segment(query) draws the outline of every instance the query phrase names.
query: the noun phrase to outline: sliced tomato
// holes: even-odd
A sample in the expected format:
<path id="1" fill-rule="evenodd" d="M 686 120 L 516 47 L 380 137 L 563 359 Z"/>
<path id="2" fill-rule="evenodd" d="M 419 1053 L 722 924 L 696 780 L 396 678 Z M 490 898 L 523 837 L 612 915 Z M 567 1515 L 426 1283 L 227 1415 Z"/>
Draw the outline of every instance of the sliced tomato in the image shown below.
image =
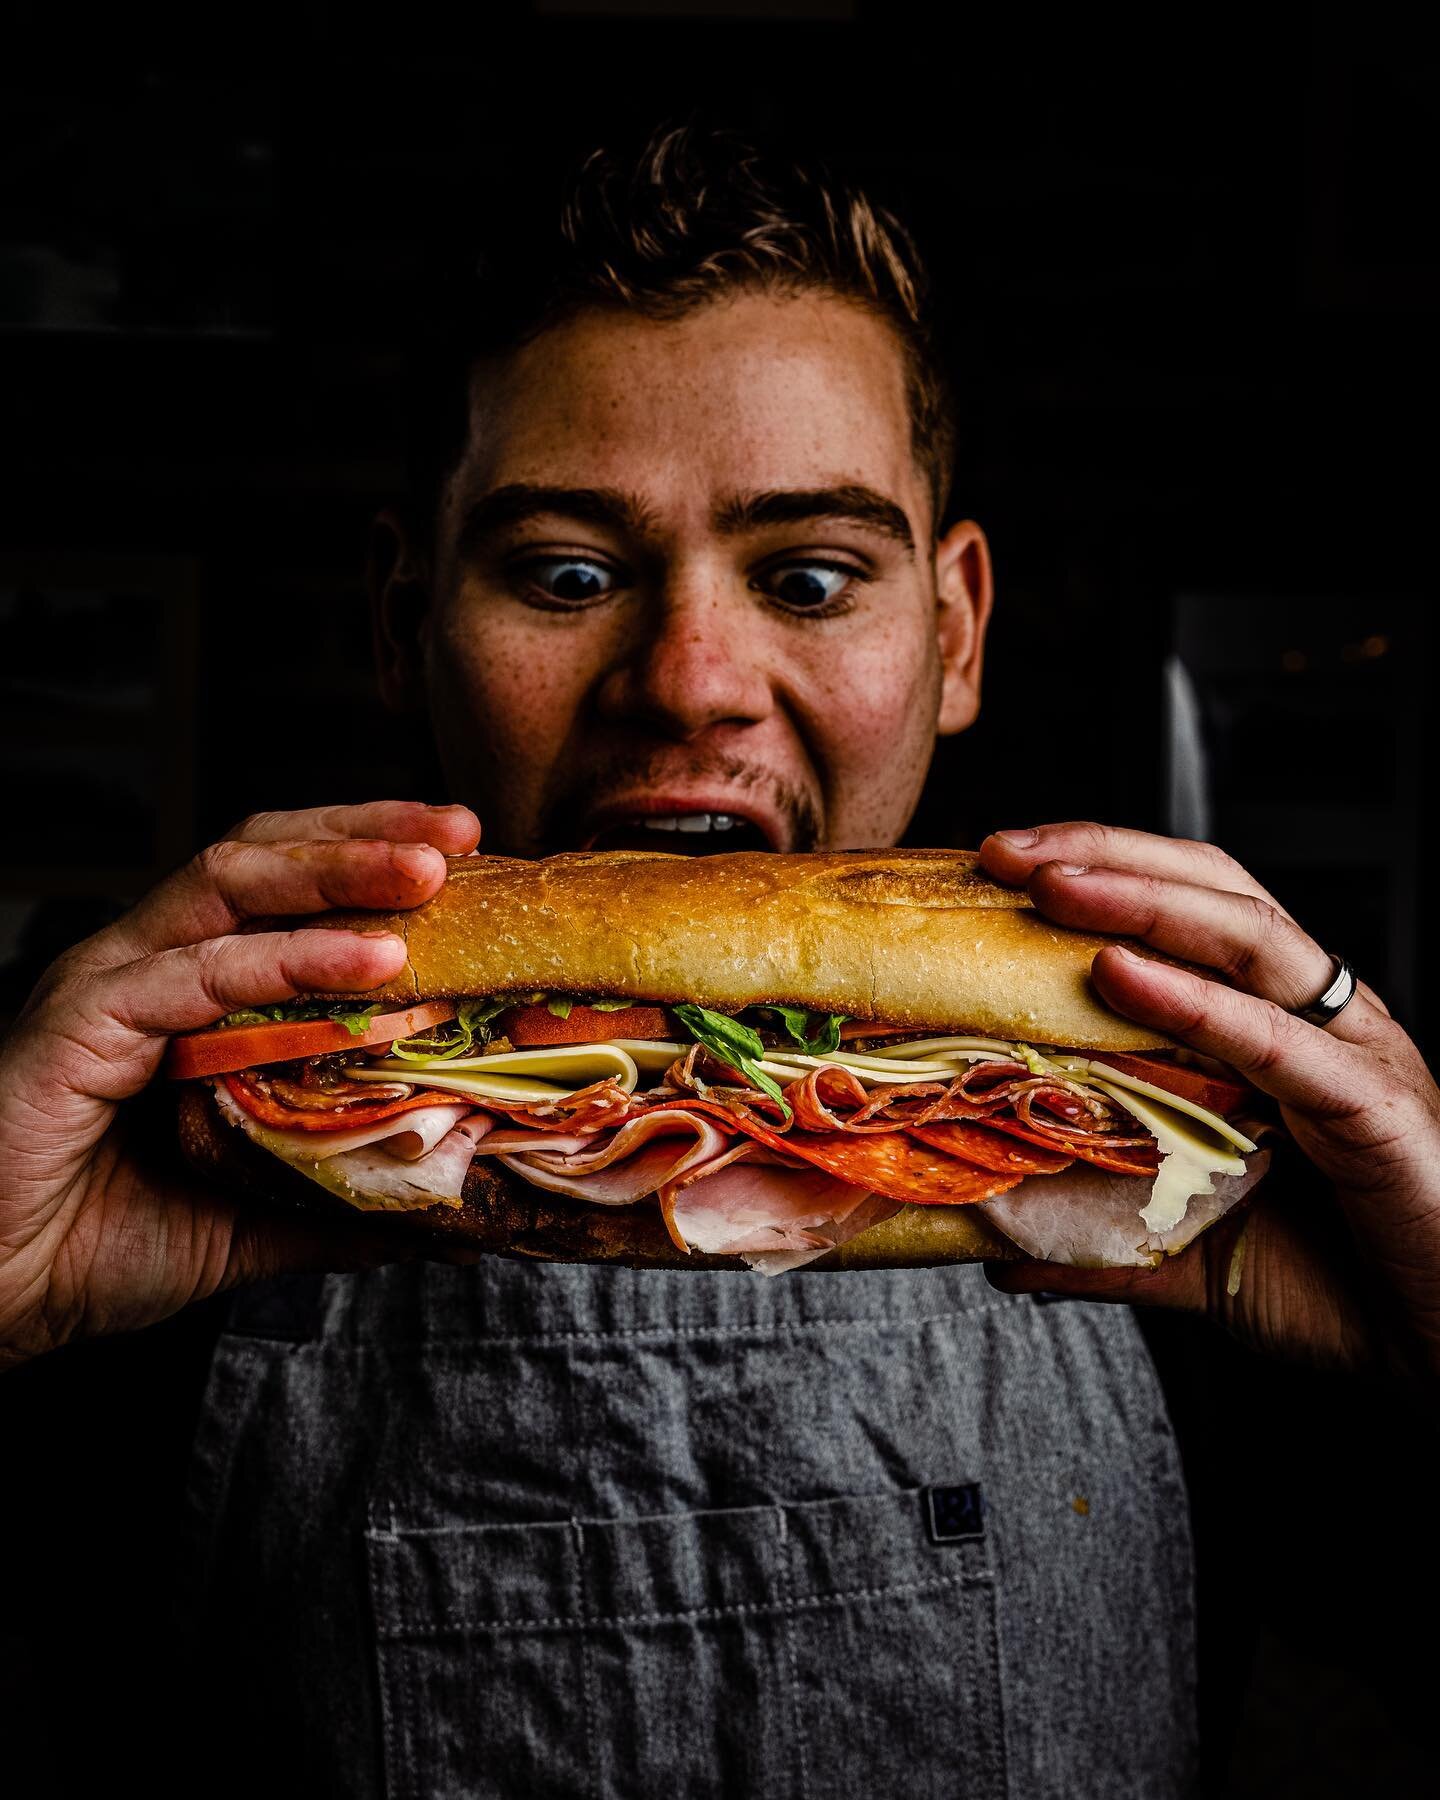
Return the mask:
<path id="1" fill-rule="evenodd" d="M 496 1034 L 506 1036 L 516 1048 L 593 1043 L 615 1038 L 665 1041 L 674 1034 L 663 1007 L 638 1005 L 616 1010 L 601 1010 L 581 1004 L 573 1004 L 567 1017 L 561 1018 L 542 1004 L 516 1006 L 498 1017 L 493 1028 Z"/>
<path id="2" fill-rule="evenodd" d="M 225 1074 L 267 1064 L 393 1041 L 420 1033 L 456 1016 L 456 1004 L 448 1000 L 419 1004 L 406 1010 L 375 1015 L 360 1034 L 353 1034 L 345 1025 L 327 1019 L 268 1023 L 206 1030 L 176 1037 L 171 1041 L 162 1072 L 174 1080 Z"/>
<path id="3" fill-rule="evenodd" d="M 326 1110 L 301 1110 L 284 1106 L 241 1073 L 227 1073 L 221 1078 L 233 1099 L 256 1120 L 277 1129 L 322 1132 L 343 1130 L 375 1123 L 400 1112 L 423 1106 L 451 1105 L 470 1110 L 475 1103 L 464 1097 L 433 1091 L 418 1091 L 407 1096 L 369 1104 L 346 1105 Z"/>
<path id="4" fill-rule="evenodd" d="M 1100 1052 L 1088 1053 L 1091 1061 L 1104 1064 L 1152 1084 L 1224 1117 L 1242 1107 L 1252 1092 L 1238 1080 L 1226 1080 L 1191 1067 L 1148 1056 Z"/>

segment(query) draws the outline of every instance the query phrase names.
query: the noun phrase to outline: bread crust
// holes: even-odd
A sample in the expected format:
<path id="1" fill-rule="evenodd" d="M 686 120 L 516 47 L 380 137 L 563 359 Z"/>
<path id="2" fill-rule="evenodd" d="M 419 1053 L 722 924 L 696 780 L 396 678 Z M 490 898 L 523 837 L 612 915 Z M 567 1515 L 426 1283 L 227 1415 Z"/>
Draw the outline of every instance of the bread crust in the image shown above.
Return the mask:
<path id="1" fill-rule="evenodd" d="M 1112 938 L 1067 930 L 1040 915 L 1025 893 L 994 883 L 979 871 L 974 851 L 885 850 L 801 855 L 741 853 L 692 858 L 657 852 L 571 852 L 533 861 L 479 855 L 449 859 L 446 884 L 432 900 L 406 913 L 329 913 L 309 922 L 337 928 L 384 926 L 406 939 L 406 967 L 372 997 L 386 1001 L 550 991 L 672 1003 L 691 1001 L 725 1011 L 774 1001 L 917 1029 L 954 1030 L 1081 1049 L 1122 1051 L 1174 1046 L 1174 1040 L 1119 1016 L 1102 1003 L 1088 982 L 1091 960 Z"/>
<path id="2" fill-rule="evenodd" d="M 470 1164 L 459 1209 L 439 1205 L 407 1212 L 375 1212 L 356 1209 L 256 1144 L 222 1115 L 210 1089 L 200 1082 L 180 1086 L 177 1125 L 181 1150 L 192 1167 L 242 1204 L 345 1216 L 394 1230 L 399 1241 L 429 1240 L 435 1256 L 443 1259 L 446 1245 L 459 1245 L 517 1259 L 657 1268 L 750 1271 L 741 1258 L 680 1252 L 670 1240 L 656 1207 L 645 1203 L 615 1208 L 592 1206 L 544 1191 L 478 1157 Z M 1021 1253 L 988 1227 L 973 1206 L 908 1207 L 805 1268 L 825 1270 L 931 1266 L 969 1261 L 1014 1259 Z"/>

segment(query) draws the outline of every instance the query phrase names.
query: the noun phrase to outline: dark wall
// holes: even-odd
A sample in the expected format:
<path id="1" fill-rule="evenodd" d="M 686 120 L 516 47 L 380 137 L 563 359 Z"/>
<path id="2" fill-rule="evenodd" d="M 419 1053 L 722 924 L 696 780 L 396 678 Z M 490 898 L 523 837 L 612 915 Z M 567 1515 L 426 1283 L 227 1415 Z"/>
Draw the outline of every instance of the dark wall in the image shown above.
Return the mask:
<path id="1" fill-rule="evenodd" d="M 96 18 L 81 34 L 30 18 L 32 55 L 11 61 L 0 273 L 0 390 L 6 398 L 0 596 L 157 585 L 186 641 L 151 709 L 147 766 L 105 772 L 111 835 L 140 801 L 164 822 L 128 859 L 107 843 L 91 861 L 121 894 L 254 808 L 412 785 L 423 773 L 370 694 L 359 576 L 367 521 L 398 482 L 397 347 L 432 253 L 530 190 L 542 205 L 565 161 L 600 136 L 699 108 L 821 149 L 905 210 L 934 266 L 964 418 L 955 510 L 980 517 L 995 541 L 1000 590 L 985 711 L 973 733 L 944 747 L 913 837 L 961 843 L 1006 820 L 1090 815 L 1165 828 L 1162 662 L 1175 637 L 1177 602 L 1232 605 L 1204 632 L 1220 690 L 1228 660 L 1261 677 L 1249 715 L 1308 713 L 1323 725 L 1218 746 L 1231 778 L 1212 829 L 1263 855 L 1275 831 L 1242 816 L 1247 785 L 1306 800 L 1329 854 L 1282 857 L 1257 871 L 1332 931 L 1392 872 L 1356 847 L 1366 803 L 1399 751 L 1346 721 L 1402 712 L 1427 662 L 1429 442 L 1435 401 L 1434 48 L 1402 32 L 1335 33 L 1320 19 L 1209 16 L 1205 31 L 1097 23 L 1035 31 L 971 16 L 950 40 L 917 7 L 837 5 L 791 19 L 566 16 L 501 6 L 464 22 L 425 8 L 343 15 L 315 7 L 227 35 Z M 8 935 L 76 846 L 51 844 L 54 794 L 84 811 L 83 769 L 48 777 L 11 751 L 43 882 L 9 882 Z M 1342 944 L 1422 1027 L 1432 976 L 1415 958 L 1390 970 L 1389 896 Z M 12 669 L 35 655 L 5 610 L 0 635 Z M 1433 802 L 1415 783 L 1405 802 L 1417 830 Z M 1360 798 L 1331 817 L 1338 769 Z M 1320 765 L 1332 716 L 1349 750 Z"/>
<path id="2" fill-rule="evenodd" d="M 933 16 L 910 4 L 808 5 L 805 17 L 727 17 L 719 0 L 703 18 L 529 8 L 252 11 L 165 22 L 22 6 L 0 93 L 0 702 L 0 749 L 15 849 L 0 879 L 0 959 L 13 958 L 0 1009 L 19 1000 L 33 967 L 248 810 L 411 790 L 431 780 L 422 753 L 381 714 L 370 687 L 360 574 L 367 521 L 398 483 L 397 349 L 433 243 L 462 234 L 606 133 L 694 108 L 815 145 L 906 212 L 935 268 L 963 415 L 956 511 L 981 518 L 995 542 L 1000 592 L 982 722 L 941 750 L 913 840 L 966 844 L 993 826 L 1080 815 L 1175 829 L 1167 658 L 1183 662 L 1200 708 L 1211 834 L 1247 859 L 1296 914 L 1380 984 L 1423 1039 L 1435 1029 L 1434 965 L 1423 944 L 1419 854 L 1435 823 L 1420 753 L 1434 663 L 1429 623 L 1435 378 L 1437 46 L 1373 15 L 1213 10 L 1159 29 L 1161 13 L 1053 27 L 1037 14 Z M 1328 1792 L 1320 1768 L 1366 1767 L 1382 1792 L 1411 1792 L 1392 1578 L 1335 1583 L 1330 1551 L 1391 1521 L 1403 1549 L 1422 1467 L 1394 1417 L 1175 1332 L 1157 1335 L 1209 1520 L 1199 1526 L 1212 1618 L 1236 1607 L 1263 1647 L 1253 1680 L 1245 1631 L 1211 1655 L 1216 1768 L 1244 1701 L 1233 1791 Z M 106 1381 L 138 1369 L 179 1418 L 194 1398 L 182 1379 L 165 1388 L 161 1348 L 110 1348 Z M 72 1448 L 46 1494 L 97 1478 L 95 1458 Z M 1306 1706 L 1317 1690 L 1349 1736 L 1338 1750 Z M 134 1523 L 159 1501 L 142 1474 L 120 1512 Z M 1362 1495 L 1335 1507 L 1337 1476 L 1359 1468 Z"/>

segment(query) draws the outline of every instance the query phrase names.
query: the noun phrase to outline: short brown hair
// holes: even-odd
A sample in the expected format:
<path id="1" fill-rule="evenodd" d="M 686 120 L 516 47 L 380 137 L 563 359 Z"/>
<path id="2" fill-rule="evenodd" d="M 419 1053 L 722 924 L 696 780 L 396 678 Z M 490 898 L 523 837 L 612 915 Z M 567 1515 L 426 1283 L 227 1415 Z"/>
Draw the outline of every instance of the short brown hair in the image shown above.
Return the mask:
<path id="1" fill-rule="evenodd" d="M 928 275 L 914 240 L 899 219 L 808 152 L 801 158 L 762 148 L 735 129 L 691 120 L 659 123 L 637 149 L 596 147 L 565 176 L 558 218 L 521 212 L 512 228 L 494 234 L 457 280 L 444 281 L 445 305 L 431 311 L 415 350 L 410 415 L 410 487 L 416 518 L 431 521 L 444 481 L 464 450 L 469 426 L 469 371 L 477 360 L 517 350 L 549 328 L 590 308 L 624 308 L 655 319 L 673 319 L 729 292 L 752 289 L 783 293 L 827 291 L 865 307 L 894 330 L 905 364 L 914 456 L 927 477 L 937 533 L 948 506 L 956 453 L 955 403 L 948 374 L 932 334 Z"/>

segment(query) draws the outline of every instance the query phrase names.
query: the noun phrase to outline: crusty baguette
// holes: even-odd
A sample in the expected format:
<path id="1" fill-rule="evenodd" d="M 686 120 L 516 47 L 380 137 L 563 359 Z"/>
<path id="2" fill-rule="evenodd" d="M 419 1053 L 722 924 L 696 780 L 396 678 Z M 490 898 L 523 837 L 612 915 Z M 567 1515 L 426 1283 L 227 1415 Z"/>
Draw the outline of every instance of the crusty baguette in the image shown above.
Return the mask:
<path id="1" fill-rule="evenodd" d="M 438 1205 L 410 1212 L 360 1213 L 257 1144 L 222 1116 L 208 1085 L 190 1081 L 179 1089 L 178 1137 L 189 1164 L 232 1197 L 243 1202 L 379 1221 L 409 1241 L 426 1236 L 441 1257 L 447 1242 L 528 1260 L 595 1263 L 694 1270 L 747 1269 L 741 1258 L 680 1252 L 671 1242 L 655 1205 L 644 1201 L 628 1207 L 594 1207 L 547 1192 L 478 1156 L 469 1168 L 460 1209 Z M 987 1226 L 973 1206 L 908 1207 L 808 1266 L 817 1270 L 923 1266 L 1018 1257 L 1020 1252 Z"/>
<path id="2" fill-rule="evenodd" d="M 1088 980 L 1091 958 L 1110 939 L 1066 930 L 1039 915 L 1024 893 L 995 884 L 977 870 L 973 851 L 884 850 L 801 855 L 738 853 L 695 858 L 650 852 L 568 853 L 535 862 L 481 855 L 450 859 L 447 881 L 435 898 L 410 912 L 325 914 L 312 922 L 323 926 L 384 925 L 406 937 L 408 965 L 373 997 L 387 1001 L 548 991 L 674 1003 L 688 1001 L 724 1010 L 776 1001 L 919 1029 L 958 1030 L 1082 1049 L 1124 1051 L 1171 1046 L 1174 1040 L 1120 1017 L 1099 1001 Z"/>

